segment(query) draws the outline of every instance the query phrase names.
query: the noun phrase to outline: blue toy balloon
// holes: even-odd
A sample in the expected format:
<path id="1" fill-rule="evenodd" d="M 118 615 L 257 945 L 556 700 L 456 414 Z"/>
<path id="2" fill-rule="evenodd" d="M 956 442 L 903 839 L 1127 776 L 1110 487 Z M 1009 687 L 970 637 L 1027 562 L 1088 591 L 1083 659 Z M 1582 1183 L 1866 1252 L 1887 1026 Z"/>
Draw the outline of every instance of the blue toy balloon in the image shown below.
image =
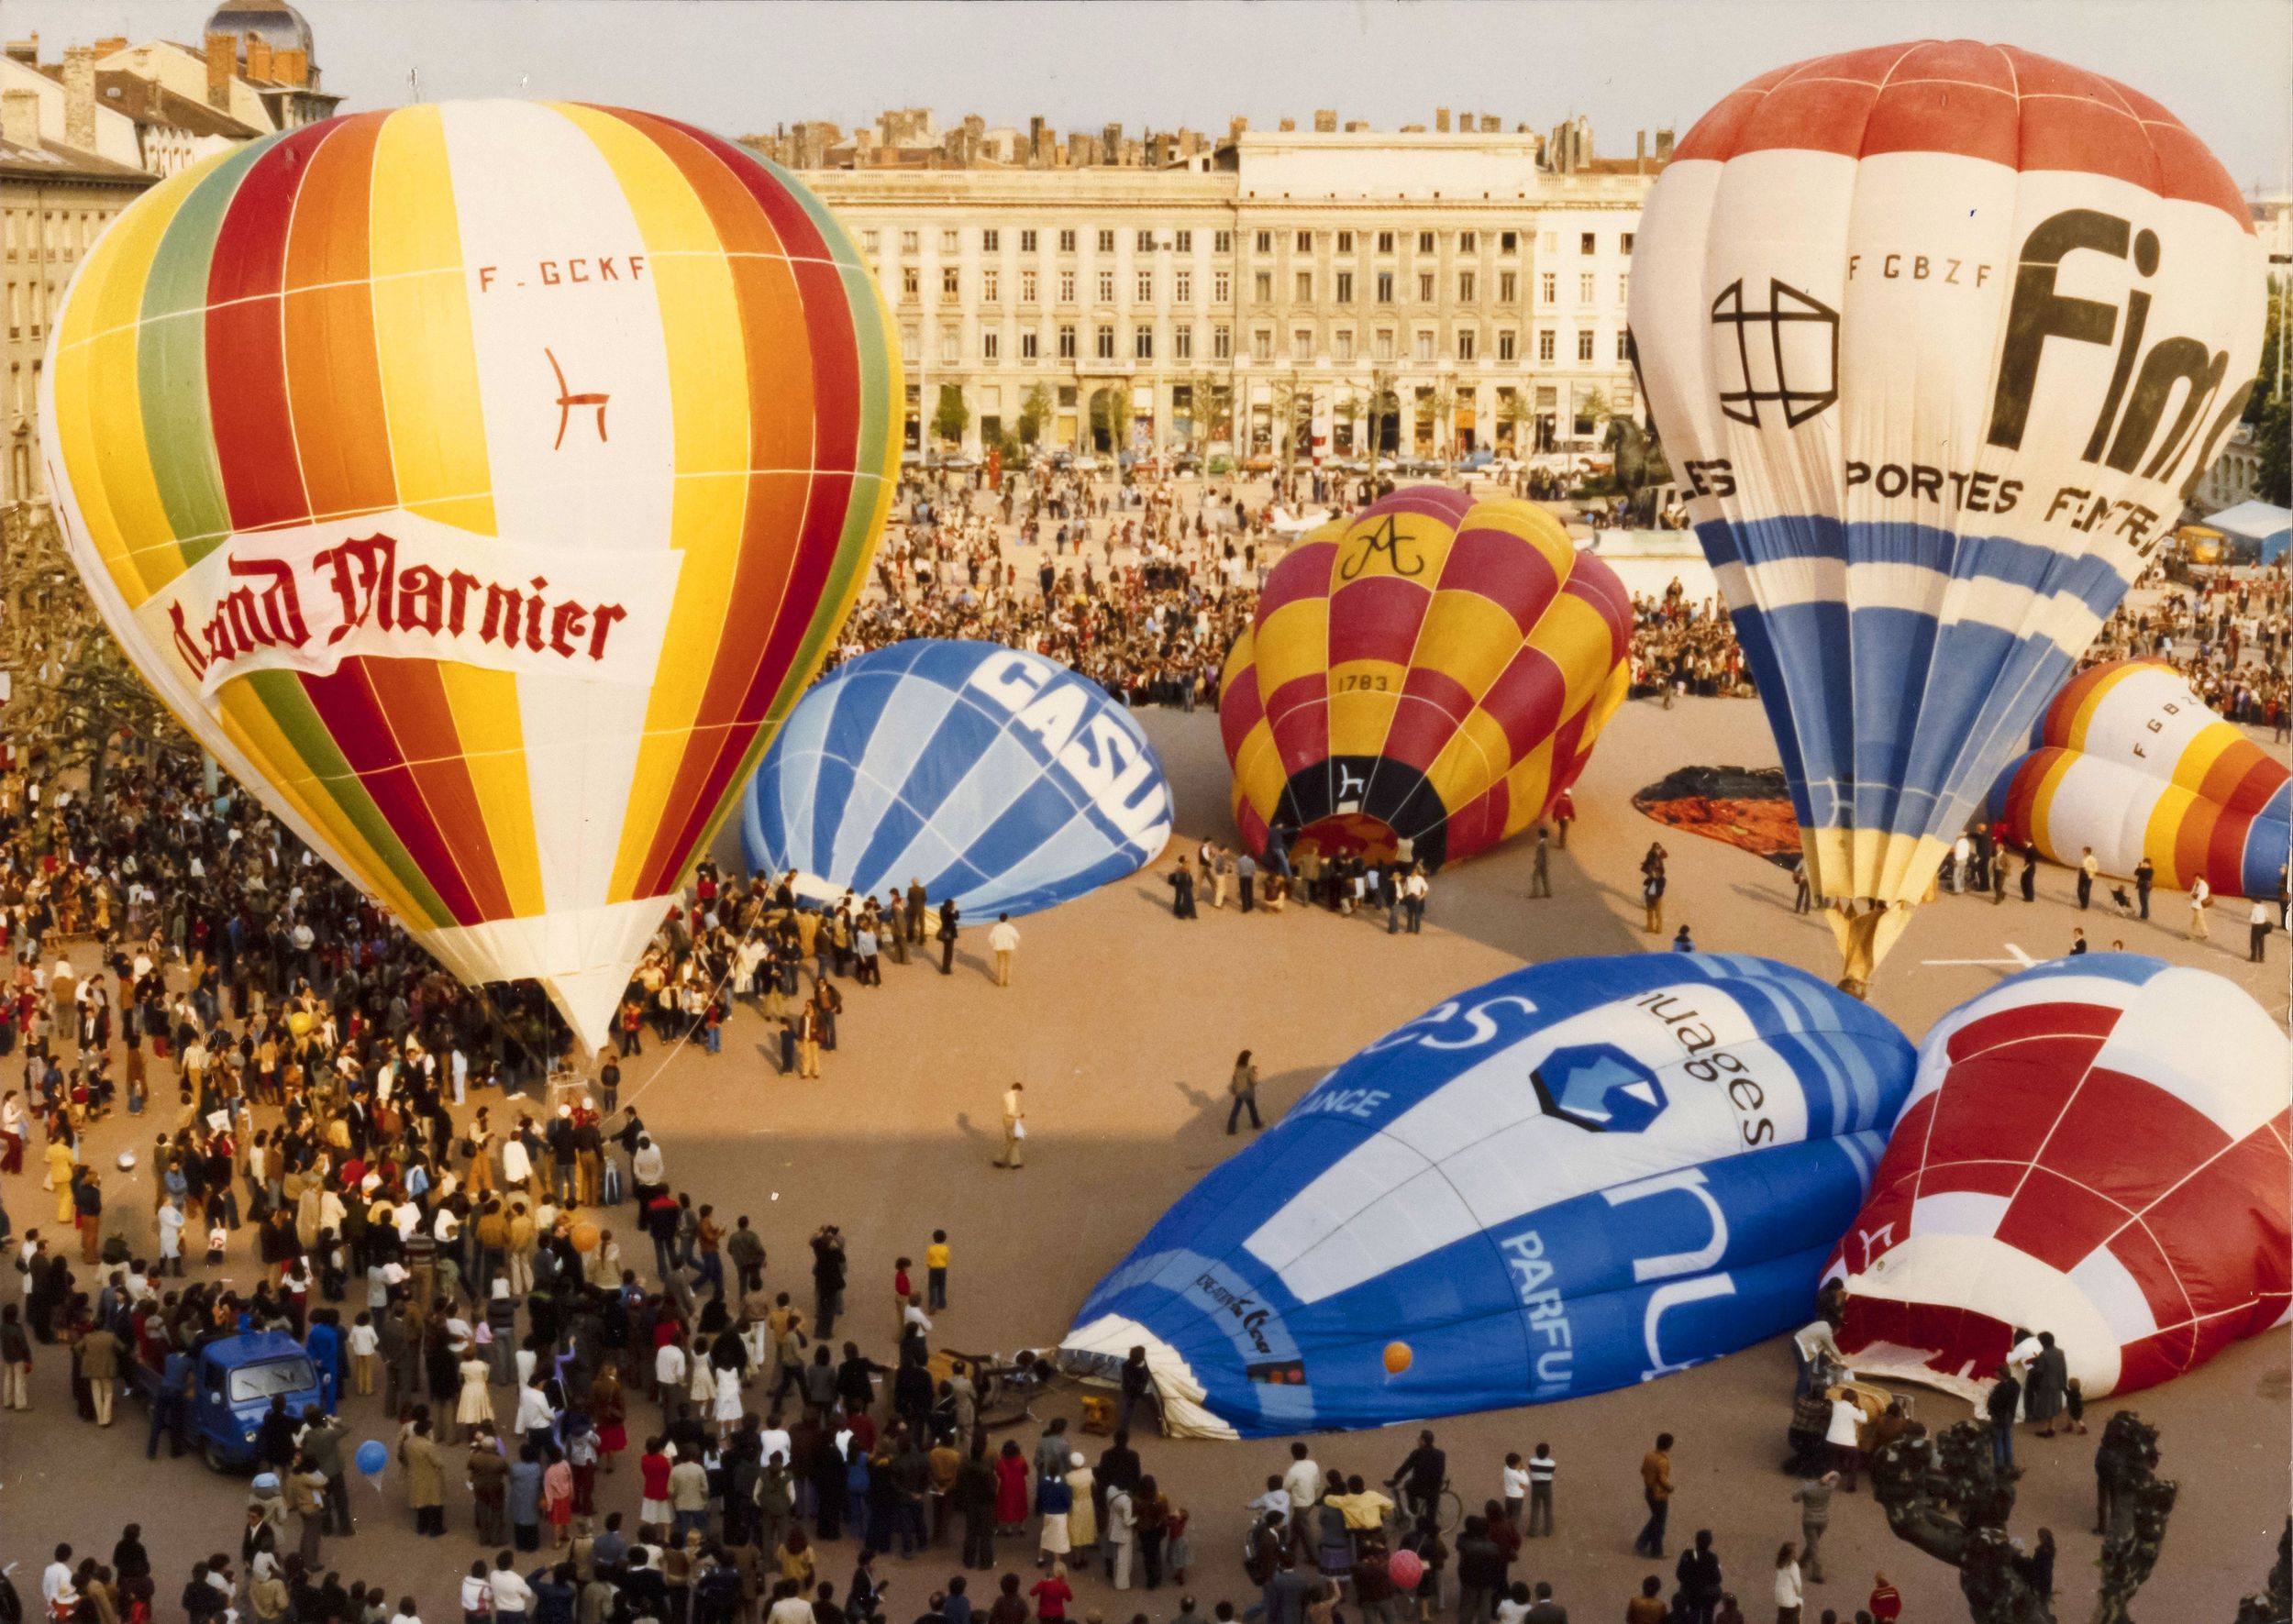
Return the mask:
<path id="1" fill-rule="evenodd" d="M 389 1453 L 385 1445 L 380 1441 L 369 1440 L 359 1446 L 355 1455 L 355 1464 L 361 1474 L 371 1477 L 380 1475 L 388 1464 Z"/>
<path id="2" fill-rule="evenodd" d="M 919 639 L 872 651 L 834 670 L 804 695 L 775 738 L 745 797 L 742 843 L 751 871 L 778 875 L 795 869 L 800 897 L 830 903 L 846 891 L 879 896 L 921 879 L 934 903 L 951 896 L 966 913 L 1029 912 L 1053 906 L 1135 871 L 1157 856 L 1169 837 L 1171 797 L 1160 763 L 1134 718 L 1102 688 L 1048 659 L 993 644 Z"/>
<path id="3" fill-rule="evenodd" d="M 1232 1437 L 1368 1427 L 1623 1388 L 1780 1333 L 1809 1319 L 1827 1254 L 1856 1213 L 1915 1071 L 1914 1049 L 1889 1020 L 1802 971 L 1745 956 L 1649 954 L 1533 966 L 1450 1000 L 1371 1044 L 1324 1079 L 1257 1141 L 1202 1181 L 1090 1295 L 1060 1352 L 1069 1365 L 1110 1374 L 1133 1346 L 1146 1345 L 1172 1431 Z M 1390 1343 L 1407 1344 L 1406 1370 L 1393 1373 L 1385 1354 Z"/>

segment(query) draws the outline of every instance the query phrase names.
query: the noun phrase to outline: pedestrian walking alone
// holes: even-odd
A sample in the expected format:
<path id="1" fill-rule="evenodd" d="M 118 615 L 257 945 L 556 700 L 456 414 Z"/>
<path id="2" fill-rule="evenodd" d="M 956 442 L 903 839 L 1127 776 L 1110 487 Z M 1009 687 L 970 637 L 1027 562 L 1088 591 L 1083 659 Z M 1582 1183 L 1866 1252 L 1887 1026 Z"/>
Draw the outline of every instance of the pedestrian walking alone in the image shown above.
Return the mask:
<path id="1" fill-rule="evenodd" d="M 1258 1071 L 1252 1059 L 1252 1051 L 1246 1049 L 1239 1054 L 1230 1079 L 1229 1089 L 1232 1101 L 1226 1126 L 1227 1136 L 1233 1136 L 1236 1132 L 1240 1115 L 1246 1108 L 1253 1131 L 1263 1127 L 1256 1099 Z"/>
<path id="2" fill-rule="evenodd" d="M 1015 1169 L 1023 1165 L 1024 1144 L 1026 1133 L 1024 1113 L 1024 1084 L 1014 1081 L 1002 1095 L 1003 1144 L 1002 1156 L 993 1163 L 996 1166 Z"/>

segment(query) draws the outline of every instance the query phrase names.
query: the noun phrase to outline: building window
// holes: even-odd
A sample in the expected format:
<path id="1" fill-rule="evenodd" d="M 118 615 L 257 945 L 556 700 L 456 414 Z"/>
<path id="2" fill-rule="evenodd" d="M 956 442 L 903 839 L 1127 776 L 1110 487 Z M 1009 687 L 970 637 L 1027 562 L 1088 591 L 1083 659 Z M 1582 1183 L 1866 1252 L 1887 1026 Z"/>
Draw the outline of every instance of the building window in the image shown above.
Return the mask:
<path id="1" fill-rule="evenodd" d="M 1220 271 L 1213 273 L 1213 303 L 1224 304 L 1231 301 L 1231 272 Z"/>
<path id="2" fill-rule="evenodd" d="M 1380 271 L 1376 273 L 1376 283 L 1377 302 L 1382 304 L 1389 304 L 1394 303 L 1394 273 L 1390 271 Z"/>
<path id="3" fill-rule="evenodd" d="M 1273 334 L 1269 328 L 1260 328 L 1254 331 L 1252 337 L 1252 352 L 1255 359 L 1263 362 L 1271 360 L 1273 354 Z"/>
<path id="4" fill-rule="evenodd" d="M 1000 302 L 1000 272 L 995 269 L 985 269 L 982 273 L 981 293 L 983 302 L 991 304 Z"/>
<path id="5" fill-rule="evenodd" d="M 1476 300 L 1477 278 L 1474 272 L 1468 271 L 1459 273 L 1458 285 L 1458 298 L 1460 303 L 1470 304 Z"/>
<path id="6" fill-rule="evenodd" d="M 1192 359 L 1193 355 L 1192 326 L 1187 324 L 1180 324 L 1173 328 L 1173 359 L 1183 360 Z"/>
<path id="7" fill-rule="evenodd" d="M 1629 302 L 1629 293 L 1630 277 L 1628 273 L 1619 275 L 1617 282 L 1617 302 L 1620 306 L 1627 305 Z"/>
<path id="8" fill-rule="evenodd" d="M 1039 358 L 1039 335 L 1030 328 L 1022 332 L 1020 336 L 1020 359 L 1023 364 L 1031 364 Z"/>
<path id="9" fill-rule="evenodd" d="M 1032 269 L 1022 270 L 1020 277 L 1020 299 L 1023 304 L 1031 305 L 1037 302 L 1039 287 L 1037 272 Z"/>
<path id="10" fill-rule="evenodd" d="M 1394 250 L 1394 234 L 1389 230 L 1381 230 L 1377 234 L 1376 251 L 1379 254 L 1391 254 Z"/>
<path id="11" fill-rule="evenodd" d="M 1516 303 L 1518 298 L 1518 272 L 1508 271 L 1500 273 L 1499 285 L 1499 303 L 1508 304 Z"/>
<path id="12" fill-rule="evenodd" d="M 1036 253 L 1038 248 L 1038 235 L 1036 230 L 1032 228 L 1023 228 L 1019 234 L 1020 252 L 1027 254 Z"/>
<path id="13" fill-rule="evenodd" d="M 1592 255 L 1596 250 L 1596 238 L 1594 233 L 1589 231 L 1580 234 L 1579 246 L 1579 255 Z"/>
<path id="14" fill-rule="evenodd" d="M 919 357 L 923 354 L 921 343 L 920 326 L 908 323 L 902 327 L 902 341 L 903 356 Z"/>
<path id="15" fill-rule="evenodd" d="M 1071 270 L 1062 270 L 1058 274 L 1058 303 L 1072 304 L 1076 298 L 1076 273 Z"/>
<path id="16" fill-rule="evenodd" d="M 1620 364 L 1628 364 L 1630 360 L 1630 336 L 1628 328 L 1620 328 L 1616 335 L 1616 351 L 1615 359 Z"/>
<path id="17" fill-rule="evenodd" d="M 1300 254 L 1311 254 L 1313 250 L 1313 236 L 1311 230 L 1300 230 L 1295 233 L 1294 241 L 1294 251 Z"/>
<path id="18" fill-rule="evenodd" d="M 1335 302 L 1341 304 L 1350 304 L 1354 298 L 1354 273 L 1349 271 L 1340 271 L 1335 273 Z"/>
<path id="19" fill-rule="evenodd" d="M 1629 257 L 1634 253 L 1636 233 L 1633 232 L 1626 232 L 1620 235 L 1620 251 L 1624 256 Z"/>
<path id="20" fill-rule="evenodd" d="M 1455 336 L 1456 356 L 1460 362 L 1468 362 L 1476 359 L 1477 334 L 1471 328 L 1460 328 Z"/>
<path id="21" fill-rule="evenodd" d="M 1136 300 L 1142 304 L 1152 304 L 1154 297 L 1154 273 L 1149 270 L 1142 270 L 1136 273 Z"/>
<path id="22" fill-rule="evenodd" d="M 1294 361 L 1306 364 L 1312 360 L 1313 352 L 1313 334 L 1310 329 L 1300 328 L 1293 331 L 1292 337 L 1291 356 Z"/>
<path id="23" fill-rule="evenodd" d="M 1595 302 L 1595 277 L 1593 273 L 1586 272 L 1580 274 L 1578 304 L 1589 306 Z"/>
<path id="24" fill-rule="evenodd" d="M 1375 335 L 1373 344 L 1373 359 L 1379 362 L 1390 362 L 1394 358 L 1394 335 L 1390 329 L 1379 329 Z"/>
<path id="25" fill-rule="evenodd" d="M 1255 235 L 1255 250 L 1260 254 L 1268 254 L 1272 252 L 1273 233 L 1269 230 L 1259 230 Z"/>
<path id="26" fill-rule="evenodd" d="M 939 349 L 941 365 L 953 366 L 958 363 L 960 359 L 960 334 L 958 329 L 951 327 L 943 329 Z"/>
<path id="27" fill-rule="evenodd" d="M 1458 252 L 1468 254 L 1478 252 L 1478 233 L 1473 231 L 1466 231 L 1459 234 L 1458 242 Z"/>
<path id="28" fill-rule="evenodd" d="M 959 270 L 953 266 L 943 268 L 942 282 L 942 295 L 951 299 L 959 296 Z"/>
<path id="29" fill-rule="evenodd" d="M 1057 332 L 1057 359 L 1070 361 L 1077 358 L 1077 337 L 1076 327 L 1071 324 L 1060 324 Z"/>
<path id="30" fill-rule="evenodd" d="M 1511 256 L 1518 253 L 1519 238 L 1519 232 L 1508 230 L 1499 234 L 1499 250 L 1501 255 Z"/>
<path id="31" fill-rule="evenodd" d="M 1073 228 L 1063 228 L 1058 231 L 1057 242 L 1058 251 L 1064 254 L 1070 254 L 1075 251 L 1077 234 Z"/>
<path id="32" fill-rule="evenodd" d="M 1174 300 L 1182 304 L 1191 303 L 1191 271 L 1187 269 L 1180 269 L 1174 272 Z"/>
<path id="33" fill-rule="evenodd" d="M 1230 326 L 1220 324 L 1213 327 L 1213 359 L 1223 360 L 1232 359 L 1232 340 Z"/>
<path id="34" fill-rule="evenodd" d="M 1556 339 L 1554 331 L 1550 327 L 1537 331 L 1537 360 L 1542 363 L 1552 363 L 1556 359 Z"/>
<path id="35" fill-rule="evenodd" d="M 982 361 L 992 366 L 1000 360 L 1000 333 L 991 329 L 982 331 L 980 337 L 980 349 Z"/>
<path id="36" fill-rule="evenodd" d="M 1180 229 L 1174 233 L 1174 245 L 1176 251 L 1182 253 L 1191 253 L 1192 249 L 1192 234 L 1191 229 Z"/>
<path id="37" fill-rule="evenodd" d="M 1140 229 L 1135 233 L 1135 251 L 1142 254 L 1155 252 L 1155 237 L 1152 229 Z"/>
<path id="38" fill-rule="evenodd" d="M 1354 335 L 1351 329 L 1341 328 L 1335 332 L 1333 337 L 1334 359 L 1339 363 L 1351 363 L 1354 359 Z"/>
<path id="39" fill-rule="evenodd" d="M 959 251 L 958 232 L 955 229 L 945 229 L 941 232 L 940 249 L 943 254 L 954 254 Z"/>
<path id="40" fill-rule="evenodd" d="M 1343 230 L 1336 233 L 1335 250 L 1340 253 L 1351 253 L 1355 251 L 1355 234 L 1349 230 Z"/>
<path id="41" fill-rule="evenodd" d="M 1154 353 L 1154 334 L 1152 326 L 1141 326 L 1134 329 L 1134 359 L 1141 360 L 1152 360 Z"/>
<path id="42" fill-rule="evenodd" d="M 1417 298 L 1419 303 L 1431 304 L 1435 300 L 1435 273 L 1428 271 L 1419 273 L 1417 280 Z"/>
<path id="43" fill-rule="evenodd" d="M 1110 270 L 1102 270 L 1097 276 L 1097 299 L 1102 304 L 1113 302 L 1115 296 L 1114 288 L 1115 284 L 1114 272 Z"/>
<path id="44" fill-rule="evenodd" d="M 1414 359 L 1421 363 L 1431 363 L 1435 358 L 1435 335 L 1429 329 L 1422 329 L 1413 334 Z"/>
<path id="45" fill-rule="evenodd" d="M 1231 255 L 1233 233 L 1229 230 L 1218 230 L 1213 233 L 1213 250 L 1215 255 Z"/>
<path id="46" fill-rule="evenodd" d="M 1261 303 L 1270 302 L 1272 298 L 1272 272 L 1261 271 L 1254 273 L 1253 289 L 1255 300 Z"/>
<path id="47" fill-rule="evenodd" d="M 1000 251 L 1000 229 L 991 227 L 981 230 L 981 250 L 985 253 L 992 253 Z"/>
<path id="48" fill-rule="evenodd" d="M 1435 234 L 1431 231 L 1420 231 L 1417 236 L 1417 252 L 1421 255 L 1429 255 L 1435 252 Z"/>
<path id="49" fill-rule="evenodd" d="M 1096 234 L 1097 251 L 1102 254 L 1113 254 L 1115 233 L 1111 229 L 1099 229 Z"/>
<path id="50" fill-rule="evenodd" d="M 1114 328 L 1102 326 L 1093 329 L 1091 339 L 1091 350 L 1102 361 L 1112 361 L 1114 358 Z"/>
<path id="51" fill-rule="evenodd" d="M 920 272 L 914 265 L 906 265 L 902 268 L 902 292 L 903 300 L 914 301 L 920 295 Z"/>
<path id="52" fill-rule="evenodd" d="M 918 233 L 913 229 L 901 231 L 901 250 L 903 254 L 913 255 L 918 251 Z"/>
<path id="53" fill-rule="evenodd" d="M 1590 363 L 1594 358 L 1595 334 L 1591 328 L 1583 328 L 1577 332 L 1577 359 L 1579 363 Z"/>
<path id="54" fill-rule="evenodd" d="M 1556 273 L 1549 271 L 1540 273 L 1539 290 L 1541 303 L 1549 305 L 1557 300 L 1556 285 Z"/>
<path id="55" fill-rule="evenodd" d="M 1507 328 L 1499 330 L 1497 337 L 1497 359 L 1501 361 L 1510 362 L 1516 359 L 1517 345 L 1516 332 L 1512 329 Z"/>
<path id="56" fill-rule="evenodd" d="M 1294 302 L 1301 304 L 1312 304 L 1313 296 L 1313 272 L 1309 271 L 1298 271 L 1294 276 Z"/>
<path id="57" fill-rule="evenodd" d="M 864 249 L 869 254 L 879 253 L 881 246 L 881 231 L 871 228 L 862 232 L 862 241 Z M 12 241 L 9 248 L 9 256 L 14 257 L 14 249 Z"/>

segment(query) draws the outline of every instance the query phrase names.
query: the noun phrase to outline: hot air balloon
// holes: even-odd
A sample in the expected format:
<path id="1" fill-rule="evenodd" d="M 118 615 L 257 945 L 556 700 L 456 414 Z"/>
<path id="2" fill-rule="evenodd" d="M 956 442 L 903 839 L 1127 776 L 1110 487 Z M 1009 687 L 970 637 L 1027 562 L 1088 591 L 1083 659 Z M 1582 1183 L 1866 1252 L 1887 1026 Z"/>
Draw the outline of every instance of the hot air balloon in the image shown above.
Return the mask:
<path id="1" fill-rule="evenodd" d="M 1629 595 L 1605 563 L 1579 552 L 1545 510 L 1512 499 L 1477 502 L 1443 487 L 1404 488 L 1350 518 L 1313 532 L 1271 570 L 1251 626 L 1228 653 L 1222 689 L 1221 728 L 1233 773 L 1235 816 L 1252 851 L 1264 851 L 1270 824 L 1286 825 L 1302 844 L 1391 856 L 1404 839 L 1415 859 L 1434 866 L 1479 851 L 1532 823 L 1580 773 L 1595 738 L 1630 684 L 1624 656 L 1632 622 Z"/>
<path id="2" fill-rule="evenodd" d="M 2023 972 L 1945 1015 L 1921 1044 L 1917 1079 L 1861 1212 L 1828 1267 L 1848 1292 L 1840 1343 L 1857 1372 L 1920 1381 L 1974 1398 L 1986 1389 L 2015 1328 L 2052 1332 L 2088 1398 L 2150 1386 L 2195 1367 L 2236 1341 L 2285 1322 L 2292 1269 L 2287 1138 L 2293 1077 L 2283 1030 L 2228 979 L 2146 956 L 2114 952 L 2054 961 Z"/>
<path id="3" fill-rule="evenodd" d="M 2075 866 L 2089 845 L 2102 871 L 2125 878 L 2148 856 L 2159 886 L 2188 890 L 2201 874 L 2217 895 L 2276 899 L 2293 836 L 2293 772 L 2234 724 L 2218 717 L 2169 665 L 2133 659 L 2096 666 L 2066 685 L 2042 714 L 2027 754 L 2009 767 L 1991 790 L 1988 808 L 2017 843 L 2030 844 L 2053 861 Z"/>
<path id="4" fill-rule="evenodd" d="M 798 894 L 828 903 L 848 891 L 875 896 L 919 878 L 935 900 L 951 896 L 966 913 L 1035 912 L 1133 872 L 1158 855 L 1170 835 L 1171 795 L 1159 761 L 1135 721 L 1100 687 L 1042 656 L 984 643 L 918 639 L 873 651 L 836 668 L 803 697 L 766 755 L 744 802 L 743 845 L 751 869 L 774 876 L 796 870 Z"/>
<path id="5" fill-rule="evenodd" d="M 1629 316 L 1645 395 L 1731 609 L 1790 779 L 1809 872 L 1828 901 L 1850 982 L 1867 980 L 1992 781 L 2159 542 L 2243 407 L 2259 353 L 2265 260 L 2235 184 L 2196 138 L 2140 92 L 2008 46 L 1930 41 L 1854 51 L 1776 71 L 1730 94 L 1688 134 L 1650 196 L 1637 237 Z"/>
<path id="6" fill-rule="evenodd" d="M 42 394 L 50 471 L 67 542 L 102 613 L 151 687 L 221 764 L 467 982 L 535 978 L 592 1047 L 680 881 L 817 665 L 863 579 L 892 493 L 901 368 L 880 295 L 851 238 L 790 175 L 716 137 L 649 115 L 570 104 L 424 105 L 335 119 L 251 143 L 166 179 L 124 213 L 87 257 L 57 318 Z"/>
<path id="7" fill-rule="evenodd" d="M 1172 1431 L 1231 1437 L 1372 1426 L 1628 1387 L 1786 1331 L 1810 1315 L 1824 1259 L 1857 1208 L 1912 1077 L 1914 1050 L 1889 1020 L 1801 971 L 1750 956 L 1660 954 L 1553 962 L 1513 972 L 1450 1000 L 1368 1045 L 1314 1087 L 1273 1127 L 1184 1196 L 1084 1302 L 1059 1353 L 1069 1366 L 1110 1375 L 1134 1346 L 1144 1346 Z"/>

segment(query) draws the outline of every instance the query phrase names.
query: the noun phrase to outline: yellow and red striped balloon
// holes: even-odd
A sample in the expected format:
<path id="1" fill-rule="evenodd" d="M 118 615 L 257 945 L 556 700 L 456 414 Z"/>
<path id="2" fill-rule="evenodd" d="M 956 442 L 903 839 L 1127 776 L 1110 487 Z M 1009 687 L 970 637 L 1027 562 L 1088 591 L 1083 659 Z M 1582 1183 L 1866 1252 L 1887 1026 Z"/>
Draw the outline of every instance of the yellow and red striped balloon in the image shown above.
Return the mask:
<path id="1" fill-rule="evenodd" d="M 1220 722 L 1233 773 L 1235 816 L 1253 851 L 1264 849 L 1270 824 L 1285 824 L 1304 844 L 1390 856 L 1406 837 L 1415 858 L 1434 866 L 1479 851 L 1531 824 L 1581 772 L 1596 736 L 1628 690 L 1629 595 L 1604 562 L 1580 552 L 1545 510 L 1509 498 L 1477 503 L 1457 491 L 1427 486 L 1403 489 L 1354 516 L 1314 531 L 1271 570 L 1253 622 L 1227 656 Z"/>
<path id="2" fill-rule="evenodd" d="M 123 215 L 87 258 L 57 319 L 43 393 L 50 482 L 74 557 L 105 615 L 156 691 L 232 772 L 468 981 L 537 978 L 593 1047 L 670 896 L 821 658 L 864 578 L 892 492 L 901 364 L 879 292 L 853 241 L 800 183 L 745 149 L 673 121 L 615 108 L 504 102 L 422 105 L 339 118 L 249 145 L 165 181 Z"/>

